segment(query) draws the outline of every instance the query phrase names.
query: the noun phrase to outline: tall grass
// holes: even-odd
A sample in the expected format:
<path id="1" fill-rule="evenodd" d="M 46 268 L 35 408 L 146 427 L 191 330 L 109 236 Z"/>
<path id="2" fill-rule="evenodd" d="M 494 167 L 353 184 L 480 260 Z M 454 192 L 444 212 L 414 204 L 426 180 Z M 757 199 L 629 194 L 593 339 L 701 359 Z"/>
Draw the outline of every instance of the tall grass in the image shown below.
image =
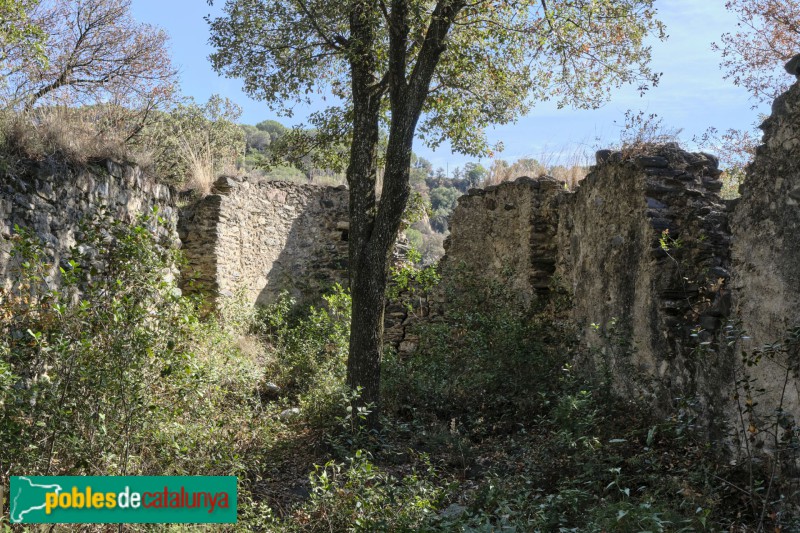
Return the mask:
<path id="1" fill-rule="evenodd" d="M 105 159 L 136 161 L 137 156 L 128 144 L 130 134 L 122 125 L 127 119 L 125 111 L 109 106 L 96 106 L 77 109 L 64 106 L 40 107 L 29 111 L 0 111 L 0 141 L 6 158 L 28 158 L 38 160 L 56 156 L 73 163 L 84 164 L 92 160 Z"/>
<path id="2" fill-rule="evenodd" d="M 492 163 L 486 185 L 493 185 L 514 180 L 522 176 L 536 177 L 545 176 L 550 176 L 564 183 L 566 187 L 572 190 L 577 187 L 578 183 L 586 177 L 593 162 L 584 144 L 564 147 L 558 150 L 545 150 L 535 157 L 523 157 L 510 164 L 503 160 L 496 160 Z"/>

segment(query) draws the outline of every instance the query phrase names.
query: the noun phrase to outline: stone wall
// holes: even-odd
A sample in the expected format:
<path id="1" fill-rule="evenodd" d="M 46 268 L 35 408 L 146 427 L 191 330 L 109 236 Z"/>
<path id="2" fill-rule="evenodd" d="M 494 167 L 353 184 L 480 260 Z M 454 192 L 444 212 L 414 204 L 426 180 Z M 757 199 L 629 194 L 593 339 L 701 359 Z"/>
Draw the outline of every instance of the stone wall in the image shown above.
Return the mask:
<path id="1" fill-rule="evenodd" d="M 639 155 L 599 152 L 598 165 L 567 200 L 558 236 L 559 262 L 558 273 L 573 297 L 572 316 L 583 329 L 596 370 L 609 373 L 618 392 L 634 397 L 643 397 L 666 412 L 675 406 L 675 400 L 700 401 L 706 412 L 720 403 L 718 399 L 728 384 L 729 365 L 724 364 L 725 354 L 720 356 L 718 338 L 730 312 L 728 205 L 718 195 L 721 185 L 715 157 L 704 154 L 684 152 L 672 143 Z"/>
<path id="2" fill-rule="evenodd" d="M 465 275 L 510 288 L 514 303 L 527 307 L 536 300 L 546 300 L 554 282 L 572 295 L 571 316 L 584 330 L 585 344 L 590 348 L 592 372 L 609 372 L 618 391 L 626 395 L 647 397 L 667 410 L 676 397 L 700 397 L 704 404 L 721 390 L 725 368 L 712 356 L 700 356 L 700 351 L 712 352 L 730 309 L 730 295 L 728 291 L 730 234 L 727 221 L 729 206 L 716 194 L 721 188 L 715 157 L 688 153 L 671 144 L 652 148 L 648 154 L 598 153 L 598 165 L 572 194 L 550 177 L 526 178 L 472 192 L 461 198 L 451 220 L 451 231 L 442 268 L 445 284 L 457 284 Z"/>
<path id="3" fill-rule="evenodd" d="M 773 103 L 771 116 L 760 126 L 764 132 L 763 143 L 758 149 L 740 191 L 741 197 L 734 211 L 731 224 L 734 237 L 732 253 L 737 316 L 750 339 L 739 347 L 750 351 L 766 344 L 782 343 L 787 337 L 787 330 L 800 327 L 800 83 L 796 83 Z M 790 380 L 786 382 L 787 368 L 800 366 L 796 351 L 787 359 L 786 353 L 777 357 L 764 357 L 760 363 L 747 371 L 766 392 L 759 399 L 762 419 L 774 413 L 774 409 L 782 404 L 782 410 L 800 418 L 800 383 L 790 371 Z"/>
<path id="4" fill-rule="evenodd" d="M 550 299 L 554 287 L 571 295 L 570 316 L 582 329 L 586 357 L 577 362 L 593 373 L 609 376 L 618 393 L 645 399 L 667 412 L 681 400 L 696 401 L 708 420 L 731 419 L 732 387 L 745 371 L 765 389 L 753 421 L 756 426 L 779 406 L 787 413 L 800 411 L 800 383 L 791 368 L 799 366 L 796 352 L 766 358 L 753 368 L 740 368 L 739 353 L 782 341 L 800 322 L 800 85 L 796 84 L 773 105 L 772 116 L 763 124 L 764 142 L 749 168 L 739 201 L 723 201 L 716 158 L 707 154 L 686 152 L 673 144 L 646 147 L 635 152 L 597 152 L 597 165 L 574 193 L 550 177 L 526 178 L 470 192 L 458 200 L 441 268 L 443 289 L 473 290 L 466 277 L 478 280 L 480 286 L 500 286 L 512 304 L 529 310 Z M 232 296 L 242 289 L 250 303 L 271 303 L 284 289 L 299 300 L 313 300 L 334 283 L 347 283 L 348 190 L 226 176 L 215 183 L 211 195 L 182 208 L 177 228 L 193 279 L 184 286 L 211 296 Z M 136 167 L 104 162 L 81 171 L 51 161 L 27 164 L 21 171 L 0 173 L 0 284 L 8 285 L 11 279 L 10 238 L 14 224 L 32 228 L 47 245 L 55 265 L 74 242 L 79 221 L 104 205 L 116 219 L 131 221 L 156 206 L 174 229 L 178 214 L 169 188 L 147 181 Z M 408 325 L 441 313 L 446 290 L 441 289 L 427 302 L 411 291 L 386 309 L 387 341 L 405 353 L 414 349 L 418 339 L 405 333 Z M 734 350 L 725 349 L 730 332 L 746 337 Z"/>
<path id="5" fill-rule="evenodd" d="M 524 176 L 513 182 L 481 189 L 473 189 L 466 195 L 460 197 L 450 220 L 451 233 L 445 244 L 446 253 L 441 263 L 446 283 L 458 284 L 460 270 L 478 270 L 478 275 L 493 282 L 502 284 L 513 293 L 518 304 L 528 308 L 538 296 L 547 293 L 556 265 L 556 245 L 555 240 L 559 219 L 559 210 L 564 197 L 562 184 L 551 178 L 532 179 Z"/>
<path id="6" fill-rule="evenodd" d="M 800 330 L 800 84 L 796 83 L 774 103 L 771 116 L 763 123 L 764 137 L 741 188 L 742 198 L 726 202 L 717 195 L 721 187 L 716 158 L 707 154 L 686 152 L 673 144 L 649 147 L 635 153 L 599 151 L 597 165 L 573 194 L 556 188 L 549 178 L 524 178 L 480 191 L 474 190 L 460 200 L 453 217 L 443 265 L 443 284 L 457 285 L 465 274 L 483 279 L 485 284 L 507 284 L 513 291 L 512 303 L 525 306 L 547 294 L 547 278 L 551 277 L 571 294 L 571 317 L 582 327 L 587 356 L 580 362 L 593 373 L 609 376 L 616 390 L 626 396 L 644 398 L 663 411 L 671 411 L 682 401 L 693 402 L 707 422 L 741 426 L 734 398 L 742 395 L 741 380 L 750 378 L 752 390 L 758 390 L 755 407 L 740 432 L 762 431 L 774 422 L 776 412 L 794 419 L 800 411 L 800 363 L 797 358 Z M 741 353 L 760 354 L 764 356 L 753 366 L 742 365 Z"/>
<path id="7" fill-rule="evenodd" d="M 263 304 L 273 302 L 284 289 L 299 300 L 313 300 L 335 283 L 346 284 L 347 276 L 348 193 L 345 187 L 324 187 L 248 178 L 222 177 L 213 185 L 212 194 L 183 210 L 179 231 L 188 265 L 188 273 L 195 278 L 195 290 L 201 290 L 213 298 L 219 295 L 231 296 L 242 289 L 248 302 Z"/>
<path id="8" fill-rule="evenodd" d="M 11 247 L 10 238 L 16 225 L 34 230 L 45 245 L 54 267 L 75 242 L 75 233 L 81 220 L 103 207 L 116 219 L 132 222 L 138 215 L 152 212 L 154 206 L 159 206 L 159 215 L 166 220 L 170 237 L 175 238 L 174 230 L 178 214 L 173 207 L 170 189 L 145 178 L 137 167 L 105 161 L 79 170 L 60 162 L 48 161 L 30 162 L 15 170 L 7 170 L 0 174 L 0 287 L 9 285 L 14 274 L 14 267 L 9 254 Z"/>

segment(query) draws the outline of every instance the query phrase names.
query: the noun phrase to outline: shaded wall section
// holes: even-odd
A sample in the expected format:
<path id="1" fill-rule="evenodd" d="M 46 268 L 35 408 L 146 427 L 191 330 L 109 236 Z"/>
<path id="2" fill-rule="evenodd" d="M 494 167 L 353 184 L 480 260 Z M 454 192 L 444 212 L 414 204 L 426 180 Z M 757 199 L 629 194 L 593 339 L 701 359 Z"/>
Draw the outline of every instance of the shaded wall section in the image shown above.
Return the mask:
<path id="1" fill-rule="evenodd" d="M 559 219 L 559 210 L 564 199 L 563 183 L 548 177 L 535 179 L 522 177 L 515 181 L 480 189 L 473 189 L 459 199 L 450 221 L 451 233 L 445 243 L 446 252 L 441 264 L 444 284 L 457 291 L 463 274 L 485 280 L 487 285 L 500 284 L 513 292 L 516 303 L 528 308 L 541 296 L 547 294 L 555 270 L 557 255 L 556 237 Z"/>
<path id="2" fill-rule="evenodd" d="M 715 157 L 704 154 L 683 152 L 676 144 L 648 147 L 638 154 L 599 151 L 597 165 L 574 193 L 566 191 L 553 178 L 523 178 L 482 190 L 474 190 L 460 200 L 452 218 L 451 231 L 442 268 L 444 286 L 457 285 L 467 276 L 511 288 L 513 303 L 528 308 L 536 301 L 546 301 L 555 285 L 571 294 L 571 316 L 582 328 L 587 357 L 582 361 L 584 369 L 602 379 L 609 377 L 616 391 L 629 397 L 641 397 L 668 411 L 678 398 L 697 399 L 709 410 L 727 385 L 730 367 L 716 348 L 731 307 L 729 280 L 731 235 L 727 224 L 730 205 L 718 196 L 721 185 Z"/>
<path id="3" fill-rule="evenodd" d="M 787 337 L 787 330 L 800 327 L 800 84 L 796 83 L 773 103 L 771 116 L 760 126 L 764 132 L 763 140 L 740 188 L 741 196 L 732 216 L 734 278 L 737 294 L 736 303 L 742 326 L 750 338 L 739 347 L 749 350 L 756 349 L 766 344 L 782 343 Z M 800 419 L 800 380 L 795 379 L 800 355 L 796 353 L 764 358 L 757 366 L 747 371 L 757 380 L 758 387 L 771 385 L 759 400 L 764 412 L 758 413 L 762 419 L 774 414 L 774 409 L 782 404 L 782 410 Z M 787 369 L 791 379 L 787 381 Z M 760 428 L 759 419 L 755 425 Z"/>
<path id="4" fill-rule="evenodd" d="M 729 205 L 718 196 L 721 185 L 715 157 L 706 154 L 685 152 L 673 144 L 646 148 L 644 154 L 598 152 L 598 164 L 574 194 L 570 194 L 559 227 L 559 274 L 573 296 L 572 316 L 582 327 L 594 371 L 609 375 L 616 390 L 629 397 L 641 397 L 668 412 L 678 401 L 700 401 L 704 410 L 715 409 L 724 390 L 729 384 L 729 367 L 719 349 L 718 338 L 730 312 L 729 271 L 730 232 L 728 226 Z"/>
<path id="5" fill-rule="evenodd" d="M 0 174 L 0 286 L 8 286 L 14 274 L 14 267 L 9 254 L 14 225 L 32 229 L 44 245 L 56 272 L 59 262 L 75 243 L 75 235 L 81 221 L 103 208 L 118 221 L 133 222 L 139 215 L 151 213 L 154 206 L 159 206 L 158 214 L 167 222 L 164 236 L 177 245 L 175 230 L 177 213 L 173 205 L 173 196 L 169 188 L 146 178 L 138 167 L 104 161 L 82 168 L 77 168 L 60 161 L 29 161 L 13 170 L 7 169 Z"/>
<path id="6" fill-rule="evenodd" d="M 343 187 L 325 187 L 264 180 L 246 177 L 222 177 L 214 185 L 211 195 L 183 209 L 179 229 L 185 255 L 188 261 L 187 278 L 195 278 L 193 289 L 207 293 L 212 299 L 218 296 L 231 296 L 242 290 L 249 303 L 270 304 L 285 290 L 300 301 L 313 300 L 335 283 L 347 284 L 348 191 Z"/>

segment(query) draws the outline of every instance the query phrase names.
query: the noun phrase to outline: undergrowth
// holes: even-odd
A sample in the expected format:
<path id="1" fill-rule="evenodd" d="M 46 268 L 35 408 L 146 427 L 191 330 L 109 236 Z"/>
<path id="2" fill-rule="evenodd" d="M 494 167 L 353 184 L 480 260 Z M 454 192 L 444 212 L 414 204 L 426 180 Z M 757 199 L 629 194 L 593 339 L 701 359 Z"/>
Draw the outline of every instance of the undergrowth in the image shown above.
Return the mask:
<path id="1" fill-rule="evenodd" d="M 793 527 L 786 506 L 767 501 L 785 495 L 773 468 L 759 468 L 755 462 L 730 464 L 727 455 L 694 433 L 695 421 L 682 411 L 668 419 L 658 418 L 647 406 L 615 397 L 608 383 L 575 364 L 581 347 L 576 328 L 566 318 L 569 296 L 554 283 L 550 297 L 525 309 L 502 304 L 513 299 L 505 284 L 487 286 L 462 277 L 457 291 L 435 286 L 436 275 L 420 291 L 446 290 L 448 310 L 417 325 L 418 347 L 412 355 L 385 354 L 380 430 L 367 430 L 361 423 L 377 405 L 359 406 L 358 391 L 348 391 L 344 380 L 350 321 L 348 291 L 336 286 L 317 306 L 302 309 L 286 295 L 271 306 L 255 310 L 235 299 L 223 300 L 218 313 L 201 317 L 202 302 L 182 295 L 175 283 L 179 255 L 163 237 L 163 221 L 154 213 L 129 226 L 101 214 L 83 224 L 75 247 L 55 265 L 32 233 L 17 227 L 13 252 L 18 275 L 12 289 L 0 292 L 0 468 L 4 485 L 10 475 L 235 475 L 239 477 L 239 523 L 215 529 L 274 531 L 597 531 L 757 531 L 759 526 Z M 202 526 L 141 526 L 125 528 L 184 531 Z M 788 455 L 797 440 L 785 440 L 781 449 Z"/>
<path id="2" fill-rule="evenodd" d="M 248 331 L 233 329 L 223 317 L 199 318 L 200 303 L 182 295 L 176 284 L 178 254 L 163 237 L 165 224 L 155 212 L 128 226 L 101 213 L 83 223 L 76 235 L 77 244 L 56 265 L 33 234 L 21 227 L 14 230 L 12 260 L 18 276 L 10 289 L 0 291 L 0 481 L 7 487 L 9 475 L 236 475 L 244 477 L 262 463 L 264 453 L 274 437 L 274 423 L 266 414 L 257 388 L 263 374 L 263 352 L 243 351 L 240 340 Z M 240 498 L 247 500 L 248 486 L 240 487 Z"/>

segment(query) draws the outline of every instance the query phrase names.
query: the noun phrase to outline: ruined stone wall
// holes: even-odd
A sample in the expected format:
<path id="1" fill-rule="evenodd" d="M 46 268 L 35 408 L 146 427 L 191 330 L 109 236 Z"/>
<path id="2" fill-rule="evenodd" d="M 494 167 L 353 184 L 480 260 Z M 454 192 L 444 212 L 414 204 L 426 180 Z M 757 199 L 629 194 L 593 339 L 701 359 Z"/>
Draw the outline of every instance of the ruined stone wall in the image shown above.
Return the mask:
<path id="1" fill-rule="evenodd" d="M 183 210 L 179 230 L 185 255 L 188 261 L 188 275 L 196 277 L 195 288 L 212 296 L 231 296 L 243 289 L 248 302 L 261 304 L 273 302 L 284 289 L 299 300 L 314 299 L 335 283 L 346 283 L 347 275 L 348 193 L 344 187 L 324 187 L 243 177 L 222 177 L 215 184 L 210 195 Z"/>
<path id="2" fill-rule="evenodd" d="M 569 198 L 559 228 L 559 275 L 573 296 L 572 316 L 582 327 L 596 370 L 609 373 L 617 391 L 632 397 L 643 397 L 668 412 L 678 397 L 688 401 L 699 400 L 706 411 L 720 402 L 714 401 L 728 384 L 729 367 L 720 358 L 718 338 L 730 312 L 728 206 L 717 194 L 722 185 L 716 159 L 705 154 L 684 152 L 672 143 L 652 149 L 648 154 L 598 153 L 598 165 Z"/>
<path id="3" fill-rule="evenodd" d="M 463 275 L 480 277 L 490 284 L 500 284 L 513 293 L 516 303 L 528 308 L 541 295 L 547 293 L 555 270 L 557 249 L 555 240 L 559 218 L 559 209 L 563 199 L 563 184 L 551 178 L 534 179 L 523 177 L 512 182 L 480 189 L 473 189 L 466 195 L 460 197 L 450 221 L 451 233 L 445 244 L 446 254 L 441 263 L 445 283 L 457 289 Z"/>
<path id="4" fill-rule="evenodd" d="M 686 151 L 670 144 L 628 153 L 600 151 L 596 167 L 573 193 L 551 178 L 526 178 L 470 192 L 458 200 L 441 266 L 442 289 L 424 303 L 412 291 L 387 307 L 385 326 L 389 343 L 403 351 L 412 351 L 418 340 L 405 332 L 410 324 L 440 313 L 447 290 L 472 291 L 475 286 L 500 286 L 511 304 L 530 310 L 549 299 L 557 286 L 571 295 L 570 315 L 582 328 L 587 355 L 580 363 L 599 376 L 609 376 L 618 393 L 646 399 L 667 412 L 680 399 L 698 402 L 707 419 L 731 417 L 732 389 L 745 372 L 764 388 L 753 423 L 768 419 L 779 405 L 784 412 L 800 413 L 800 383 L 791 366 L 799 366 L 796 352 L 765 358 L 753 368 L 740 367 L 739 353 L 784 340 L 787 330 L 800 325 L 800 85 L 796 84 L 774 103 L 772 115 L 764 124 L 764 142 L 749 168 L 739 201 L 723 201 L 718 195 L 721 185 L 715 157 Z M 226 176 L 216 182 L 211 195 L 181 209 L 178 231 L 194 283 L 185 286 L 214 296 L 231 296 L 242 289 L 251 303 L 270 303 L 285 289 L 300 301 L 314 299 L 333 284 L 347 282 L 348 190 Z M 72 244 L 80 220 L 104 205 L 115 218 L 129 221 L 159 205 L 159 214 L 174 225 L 178 217 L 169 188 L 146 181 L 137 168 L 106 162 L 80 171 L 54 162 L 30 163 L 22 172 L 0 174 L 0 284 L 7 285 L 11 277 L 10 238 L 14 224 L 32 228 L 48 247 L 55 265 Z M 733 350 L 725 349 L 730 334 L 746 337 Z"/>
<path id="5" fill-rule="evenodd" d="M 167 221 L 168 237 L 177 240 L 174 230 L 177 218 L 169 188 L 145 178 L 137 167 L 107 161 L 79 169 L 71 167 L 61 161 L 30 162 L 16 170 L 8 170 L 0 174 L 0 286 L 9 285 L 14 274 L 14 266 L 10 257 L 11 237 L 15 225 L 32 229 L 45 245 L 55 269 L 61 259 L 75 242 L 75 233 L 82 219 L 91 215 L 101 208 L 107 209 L 109 214 L 117 219 L 132 222 L 138 215 L 151 213 L 154 206 L 159 206 L 159 215 Z"/>
<path id="6" fill-rule="evenodd" d="M 668 411 L 676 398 L 698 399 L 707 407 L 725 386 L 729 370 L 715 350 L 720 332 L 730 311 L 728 204 L 717 196 L 721 186 L 715 157 L 684 152 L 675 145 L 664 145 L 645 154 L 598 152 L 598 165 L 573 194 L 550 178 L 523 178 L 483 190 L 474 190 L 461 199 L 454 213 L 442 268 L 444 285 L 455 284 L 466 275 L 511 288 L 513 303 L 527 307 L 534 299 L 546 299 L 554 283 L 572 295 L 571 317 L 582 327 L 589 357 L 584 363 L 594 374 L 610 376 L 617 391 L 628 396 L 644 397 Z"/>
<path id="7" fill-rule="evenodd" d="M 736 289 L 736 309 L 742 328 L 750 338 L 740 344 L 740 349 L 751 351 L 767 344 L 783 343 L 788 334 L 786 330 L 800 328 L 800 84 L 796 83 L 773 103 L 771 116 L 761 126 L 764 132 L 763 143 L 759 148 L 740 189 L 741 195 L 732 217 L 734 281 Z M 782 405 L 782 410 L 800 418 L 800 382 L 790 370 L 790 379 L 786 382 L 787 370 L 799 366 L 797 353 L 763 357 L 760 363 L 746 371 L 765 391 L 759 400 L 762 419 L 774 413 L 774 409 Z M 754 425 L 761 427 L 757 419 Z"/>

